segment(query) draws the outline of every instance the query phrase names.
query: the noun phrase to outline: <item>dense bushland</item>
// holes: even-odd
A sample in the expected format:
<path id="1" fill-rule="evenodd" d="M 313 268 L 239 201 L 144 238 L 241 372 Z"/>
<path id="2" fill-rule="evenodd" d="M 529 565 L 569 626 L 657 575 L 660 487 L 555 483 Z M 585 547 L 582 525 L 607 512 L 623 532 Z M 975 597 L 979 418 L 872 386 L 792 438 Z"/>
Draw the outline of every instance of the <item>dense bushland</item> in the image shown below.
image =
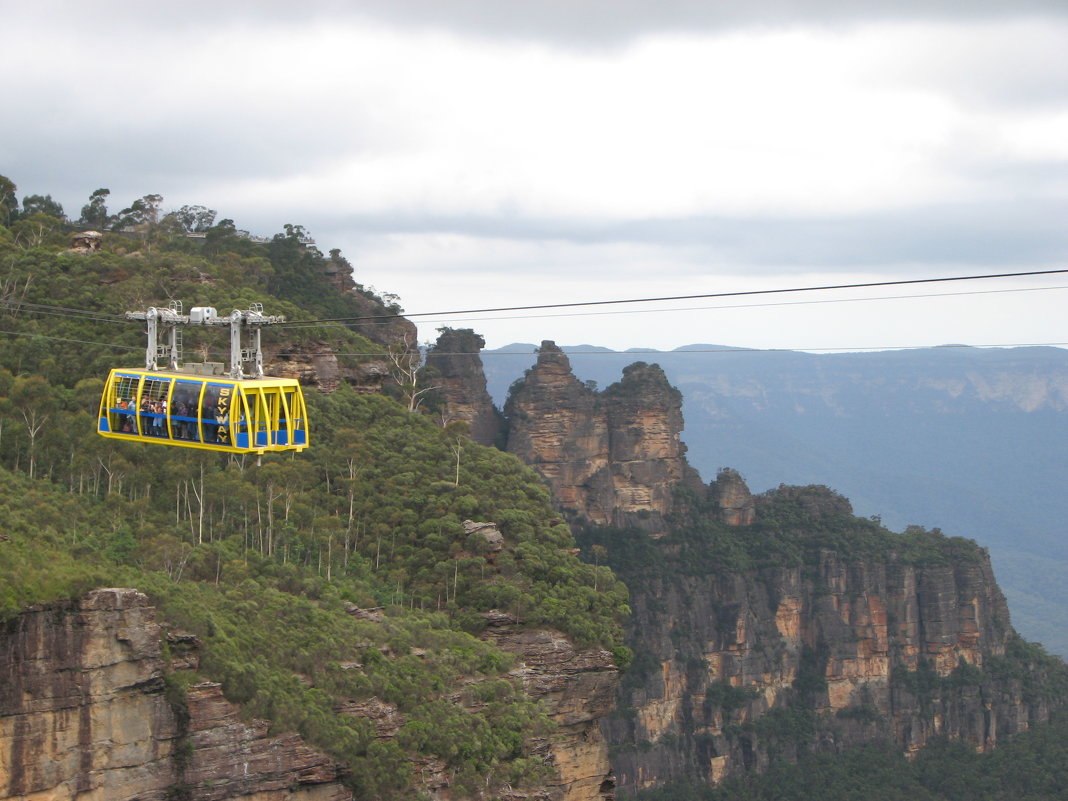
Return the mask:
<path id="1" fill-rule="evenodd" d="M 551 731 L 550 721 L 509 674 L 512 657 L 478 638 L 488 610 L 501 610 L 523 625 L 556 627 L 584 646 L 601 645 L 625 658 L 619 624 L 628 612 L 626 590 L 607 567 L 584 564 L 575 556 L 569 528 L 556 518 L 541 480 L 512 456 L 474 444 L 456 425 L 443 429 L 387 397 L 357 394 L 345 386 L 331 395 L 308 394 L 312 447 L 305 453 L 246 458 L 110 440 L 95 435 L 95 415 L 107 369 L 144 360 L 141 327 L 110 316 L 177 298 L 226 311 L 256 302 L 295 321 L 366 315 L 369 305 L 386 318 L 399 312 L 394 300 L 361 288 L 340 292 L 327 278 L 329 263 L 348 268 L 337 252 L 321 257 L 298 225 L 262 244 L 239 235 L 229 220 L 208 228 L 203 240 L 144 216 L 126 233 L 106 232 L 101 253 L 67 253 L 68 232 L 58 217 L 34 213 L 0 229 L 0 625 L 29 603 L 68 599 L 100 585 L 135 586 L 151 595 L 167 624 L 195 634 L 202 640 L 201 674 L 222 682 L 225 693 L 278 730 L 297 730 L 350 766 L 350 781 L 360 798 L 411 798 L 413 761 L 430 755 L 444 761 L 457 790 L 539 784 L 546 768 L 530 749 Z M 286 347 L 321 341 L 359 361 L 392 346 L 380 329 L 365 320 L 288 329 L 277 335 Z M 373 699 L 397 707 L 400 727 L 394 739 L 378 740 L 371 722 L 336 710 Z M 185 337 L 185 352 L 219 361 L 226 342 L 192 330 Z M 500 551 L 461 527 L 464 518 L 497 523 L 506 541 Z M 193 679 L 174 675 L 172 687 Z"/>

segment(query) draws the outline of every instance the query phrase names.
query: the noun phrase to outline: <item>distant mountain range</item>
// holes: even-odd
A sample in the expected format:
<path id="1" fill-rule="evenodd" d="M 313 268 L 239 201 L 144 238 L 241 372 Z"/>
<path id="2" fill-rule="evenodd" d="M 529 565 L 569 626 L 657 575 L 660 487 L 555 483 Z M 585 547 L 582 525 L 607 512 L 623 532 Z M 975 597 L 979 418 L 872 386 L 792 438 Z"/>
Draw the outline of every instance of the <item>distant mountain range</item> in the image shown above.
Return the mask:
<path id="1" fill-rule="evenodd" d="M 990 549 L 1000 583 L 1009 599 L 1015 625 L 1027 638 L 1041 640 L 1052 652 L 1068 655 L 1068 433 L 1068 350 L 1048 347 L 984 349 L 950 346 L 922 350 L 828 354 L 753 350 L 698 344 L 667 352 L 637 350 L 619 353 L 591 345 L 565 346 L 576 376 L 604 387 L 620 379 L 622 367 L 639 360 L 659 364 L 683 394 L 689 460 L 708 482 L 725 465 L 740 470 L 754 493 L 785 484 L 826 484 L 850 498 L 858 515 L 877 515 L 893 530 L 913 523 L 974 539 Z M 482 354 L 489 392 L 502 407 L 511 383 L 535 362 L 535 344 L 515 344 Z"/>

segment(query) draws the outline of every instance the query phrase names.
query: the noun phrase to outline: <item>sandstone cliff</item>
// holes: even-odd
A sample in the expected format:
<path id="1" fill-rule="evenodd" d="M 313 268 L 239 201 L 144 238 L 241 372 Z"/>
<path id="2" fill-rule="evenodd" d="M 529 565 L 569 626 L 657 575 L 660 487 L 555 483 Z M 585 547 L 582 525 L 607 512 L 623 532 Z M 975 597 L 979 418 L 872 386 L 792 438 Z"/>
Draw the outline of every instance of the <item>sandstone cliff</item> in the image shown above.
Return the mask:
<path id="1" fill-rule="evenodd" d="M 160 627 L 146 596 L 130 588 L 93 591 L 77 602 L 38 607 L 20 614 L 0 632 L 0 799 L 44 801 L 167 801 L 180 798 L 189 801 L 345 801 L 353 796 L 340 782 L 342 771 L 336 763 L 292 734 L 270 736 L 266 722 L 242 719 L 238 707 L 224 699 L 218 683 L 203 681 L 183 690 L 167 685 Z M 556 727 L 537 742 L 533 753 L 550 767 L 543 790 L 500 797 L 549 801 L 613 801 L 614 780 L 598 722 L 611 710 L 619 675 L 610 653 L 597 648 L 579 650 L 560 632 L 521 628 L 505 615 L 492 616 L 484 638 L 518 657 L 511 676 L 542 704 Z M 414 766 L 418 788 L 432 799 L 458 801 L 467 798 L 449 788 L 450 769 L 441 761 L 425 757 Z M 373 698 L 348 704 L 343 711 L 372 720 L 380 738 L 394 738 L 406 720 L 397 708 Z M 196 668 L 196 651 L 187 647 L 191 637 L 170 637 L 172 668 Z M 451 700 L 463 703 L 459 687 Z"/>
<path id="2" fill-rule="evenodd" d="M 556 726 L 540 753 L 553 768 L 556 775 L 547 782 L 546 797 L 555 801 L 614 801 L 615 779 L 609 762 L 607 745 L 600 731 L 600 722 L 614 707 L 618 673 L 611 654 L 601 649 L 578 650 L 563 634 L 552 630 L 520 628 L 504 615 L 492 619 L 483 636 L 503 649 L 520 657 L 516 675 L 522 680 L 528 694 L 543 703 Z"/>
<path id="3" fill-rule="evenodd" d="M 479 444 L 489 446 L 496 444 L 503 433 L 503 419 L 486 389 L 486 381 L 479 352 L 485 344 L 484 338 L 469 329 L 444 329 L 432 349 L 427 353 L 426 364 L 433 376 L 432 383 L 438 387 L 443 397 L 444 413 L 448 421 L 462 421 L 469 424 L 471 438 Z"/>
<path id="4" fill-rule="evenodd" d="M 381 391 L 383 384 L 389 377 L 389 361 L 384 358 L 371 358 L 349 366 L 343 365 L 338 357 L 336 347 L 324 342 L 315 342 L 297 347 L 265 351 L 265 371 L 269 376 L 295 379 L 305 386 L 312 386 L 324 392 L 332 392 L 345 382 L 361 393 L 376 393 Z"/>
<path id="5" fill-rule="evenodd" d="M 972 544 L 927 535 L 929 554 L 857 549 L 849 555 L 819 545 L 792 559 L 769 553 L 766 568 L 716 571 L 707 554 L 731 539 L 706 527 L 705 539 L 674 536 L 647 545 L 646 557 L 614 566 L 631 588 L 634 614 L 627 638 L 637 657 L 620 695 L 619 712 L 604 724 L 622 797 L 676 780 L 717 782 L 730 775 L 766 768 L 771 760 L 813 749 L 834 751 L 864 742 L 890 740 L 909 753 L 936 735 L 960 738 L 982 751 L 992 749 L 1001 738 L 1047 720 L 1055 700 L 1042 696 L 1043 667 L 1021 658 L 1004 597 L 995 582 L 987 554 Z M 845 531 L 849 503 L 823 488 L 781 488 L 775 501 L 795 511 L 801 531 Z M 789 539 L 784 530 L 764 538 L 770 544 Z M 804 532 L 790 541 L 804 545 Z M 745 526 L 733 530 L 745 537 Z"/>
<path id="6" fill-rule="evenodd" d="M 600 393 L 578 381 L 572 373 L 568 357 L 551 341 L 545 341 L 539 350 L 538 361 L 510 396 L 504 412 L 508 422 L 507 448 L 540 473 L 548 483 L 559 506 L 573 518 L 583 518 L 594 523 L 636 527 L 657 535 L 665 531 L 665 518 L 673 509 L 673 489 L 678 485 L 699 483 L 695 473 L 686 465 L 682 433 L 681 394 L 668 383 L 660 367 L 639 362 L 625 369 L 622 380 Z"/>
<path id="7" fill-rule="evenodd" d="M 203 683 L 176 697 L 165 690 L 160 628 L 145 596 L 130 588 L 93 591 L 77 602 L 31 609 L 15 618 L 0 633 L 0 799 L 47 801 L 161 801 L 183 797 L 192 801 L 341 801 L 352 797 L 339 781 L 339 770 L 328 757 L 306 746 L 297 736 L 268 736 L 266 723 L 240 720 L 237 708 L 225 700 L 217 684 Z"/>

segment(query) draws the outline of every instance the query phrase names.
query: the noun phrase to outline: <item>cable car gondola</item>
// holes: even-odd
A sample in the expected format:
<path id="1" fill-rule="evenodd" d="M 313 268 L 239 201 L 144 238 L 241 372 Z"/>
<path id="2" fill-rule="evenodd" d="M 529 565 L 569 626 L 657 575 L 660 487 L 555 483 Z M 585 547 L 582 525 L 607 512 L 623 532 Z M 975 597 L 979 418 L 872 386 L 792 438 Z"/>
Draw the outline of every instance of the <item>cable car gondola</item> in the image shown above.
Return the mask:
<path id="1" fill-rule="evenodd" d="M 149 341 L 145 369 L 113 368 L 106 381 L 98 415 L 98 432 L 102 436 L 141 442 L 235 453 L 256 453 L 304 450 L 308 445 L 307 410 L 298 380 L 263 376 L 258 326 L 282 320 L 265 316 L 255 306 L 246 312 L 234 311 L 229 317 L 219 318 L 212 308 L 193 308 L 187 318 L 174 303 L 170 309 L 150 309 L 146 312 L 126 313 L 129 318 L 147 320 Z M 222 365 L 212 363 L 178 366 L 178 324 L 231 325 L 231 362 L 229 374 L 222 374 Z M 170 332 L 169 369 L 157 369 L 156 359 L 167 354 L 167 348 L 156 348 L 156 332 L 160 326 Z M 242 327 L 254 327 L 254 349 L 245 352 L 240 349 Z M 244 375 L 241 355 L 249 355 L 255 375 Z"/>

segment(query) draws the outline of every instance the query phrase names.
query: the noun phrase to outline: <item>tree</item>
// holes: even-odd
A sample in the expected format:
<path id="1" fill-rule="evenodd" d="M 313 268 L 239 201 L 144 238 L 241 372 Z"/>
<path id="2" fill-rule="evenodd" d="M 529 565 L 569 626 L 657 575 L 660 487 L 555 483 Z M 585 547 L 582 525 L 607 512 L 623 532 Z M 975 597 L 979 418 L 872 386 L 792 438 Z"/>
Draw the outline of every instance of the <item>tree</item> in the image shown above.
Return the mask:
<path id="1" fill-rule="evenodd" d="M 99 188 L 91 194 L 89 201 L 81 210 L 80 222 L 85 225 L 100 229 L 107 228 L 111 221 L 106 204 L 106 199 L 110 194 L 110 190 L 106 188 Z"/>
<path id="2" fill-rule="evenodd" d="M 55 235 L 61 227 L 61 220 L 52 215 L 41 212 L 37 212 L 28 215 L 24 211 L 11 226 L 14 244 L 23 248 L 39 247 Z"/>
<path id="3" fill-rule="evenodd" d="M 161 195 L 155 194 L 148 194 L 134 201 L 131 206 L 119 212 L 113 226 L 116 230 L 136 226 L 153 226 L 159 222 L 159 207 L 163 199 Z"/>
<path id="4" fill-rule="evenodd" d="M 25 424 L 28 442 L 29 476 L 34 478 L 36 465 L 36 448 L 37 438 L 57 405 L 52 388 L 41 375 L 34 375 L 27 377 L 15 377 L 7 402 L 11 409 Z"/>
<path id="5" fill-rule="evenodd" d="M 187 233 L 205 233 L 212 229 L 217 212 L 201 205 L 184 205 L 179 209 L 166 215 L 166 219 L 173 219 Z"/>
<path id="6" fill-rule="evenodd" d="M 14 182 L 0 174 L 0 225 L 9 225 L 18 215 L 18 202 L 16 194 L 17 187 Z"/>
<path id="7" fill-rule="evenodd" d="M 459 486 L 461 461 L 465 442 L 470 441 L 470 425 L 465 421 L 451 421 L 445 427 L 445 432 L 447 443 L 455 458 L 455 469 L 454 486 Z"/>
<path id="8" fill-rule="evenodd" d="M 29 195 L 23 198 L 21 217 L 27 217 L 37 213 L 43 213 L 61 220 L 65 220 L 66 218 L 62 205 L 52 199 L 51 195 Z"/>
<path id="9" fill-rule="evenodd" d="M 220 221 L 205 232 L 204 251 L 206 255 L 215 255 L 230 250 L 236 250 L 239 242 L 246 241 L 239 238 L 236 227 L 232 219 L 227 218 Z"/>
<path id="10" fill-rule="evenodd" d="M 392 377 L 399 387 L 403 397 L 403 402 L 410 413 L 416 411 L 421 404 L 424 395 L 439 388 L 438 386 L 420 386 L 422 373 L 426 365 L 418 348 L 410 340 L 406 333 L 402 342 L 389 345 L 386 355 L 390 363 L 389 370 Z"/>

